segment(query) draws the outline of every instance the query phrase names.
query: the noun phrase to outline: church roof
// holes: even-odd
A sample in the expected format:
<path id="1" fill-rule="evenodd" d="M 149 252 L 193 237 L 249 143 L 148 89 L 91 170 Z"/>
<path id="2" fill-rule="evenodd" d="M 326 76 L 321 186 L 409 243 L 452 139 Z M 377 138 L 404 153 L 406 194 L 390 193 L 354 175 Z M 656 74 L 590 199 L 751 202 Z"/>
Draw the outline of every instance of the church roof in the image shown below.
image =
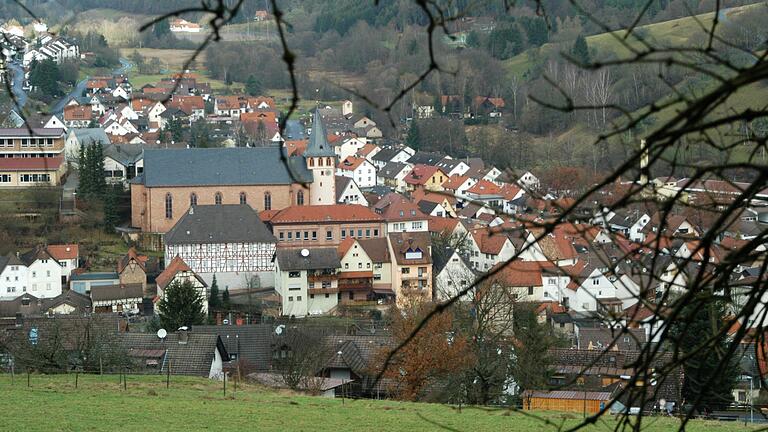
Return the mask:
<path id="1" fill-rule="evenodd" d="M 144 151 L 144 183 L 147 187 L 170 186 L 207 186 L 230 185 L 273 185 L 312 182 L 312 173 L 307 169 L 303 156 L 284 156 L 284 150 L 279 147 L 259 147 L 257 148 L 201 148 L 179 149 L 148 149 Z"/>
<path id="2" fill-rule="evenodd" d="M 328 143 L 326 130 L 318 111 L 316 110 L 313 116 L 313 121 L 312 128 L 307 149 L 304 154 L 305 156 L 316 157 L 336 157 L 332 146 Z"/>

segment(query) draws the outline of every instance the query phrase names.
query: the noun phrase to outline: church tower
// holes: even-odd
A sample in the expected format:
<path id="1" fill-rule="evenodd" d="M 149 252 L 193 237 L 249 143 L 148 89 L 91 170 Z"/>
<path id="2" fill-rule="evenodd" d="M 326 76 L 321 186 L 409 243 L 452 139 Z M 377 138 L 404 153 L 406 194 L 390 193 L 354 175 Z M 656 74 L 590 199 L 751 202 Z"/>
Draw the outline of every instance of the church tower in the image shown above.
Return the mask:
<path id="1" fill-rule="evenodd" d="M 308 170 L 313 173 L 313 180 L 310 186 L 310 194 L 309 205 L 330 205 L 335 204 L 336 191 L 335 190 L 335 180 L 336 156 L 332 147 L 328 142 L 325 128 L 320 117 L 319 109 L 313 115 L 313 123 L 308 145 L 304 155 Z"/>

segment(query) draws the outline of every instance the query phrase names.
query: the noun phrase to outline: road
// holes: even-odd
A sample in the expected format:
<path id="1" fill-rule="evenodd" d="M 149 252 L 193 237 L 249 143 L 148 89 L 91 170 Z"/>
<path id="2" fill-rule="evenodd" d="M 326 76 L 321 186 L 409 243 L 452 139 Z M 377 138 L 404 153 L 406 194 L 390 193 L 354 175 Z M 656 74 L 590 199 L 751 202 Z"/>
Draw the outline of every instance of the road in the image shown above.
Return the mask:
<path id="1" fill-rule="evenodd" d="M 27 102 L 28 98 L 23 88 L 24 78 L 24 71 L 21 65 L 14 61 L 8 63 L 7 66 L 12 72 L 12 91 L 16 99 L 17 103 L 19 107 L 23 108 Z"/>
<path id="2" fill-rule="evenodd" d="M 289 120 L 286 122 L 285 135 L 285 140 L 299 140 L 304 139 L 304 129 L 299 120 Z"/>
<path id="3" fill-rule="evenodd" d="M 89 76 L 86 76 L 84 79 L 77 83 L 77 85 L 65 96 L 56 103 L 51 112 L 59 116 L 63 111 L 63 109 L 70 98 L 81 96 L 86 87 Z M 126 74 L 134 65 L 124 58 L 119 59 L 121 66 L 111 72 L 114 75 Z"/>

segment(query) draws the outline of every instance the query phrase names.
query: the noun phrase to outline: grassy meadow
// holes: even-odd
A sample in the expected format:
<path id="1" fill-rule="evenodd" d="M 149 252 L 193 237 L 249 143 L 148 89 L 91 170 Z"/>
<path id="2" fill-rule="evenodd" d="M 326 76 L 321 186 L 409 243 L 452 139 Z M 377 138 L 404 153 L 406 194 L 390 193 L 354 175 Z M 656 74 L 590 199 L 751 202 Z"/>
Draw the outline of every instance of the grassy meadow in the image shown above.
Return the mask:
<path id="1" fill-rule="evenodd" d="M 241 384 L 235 392 L 232 383 L 228 382 L 227 397 L 223 395 L 222 383 L 200 378 L 171 377 L 171 389 L 166 389 L 164 376 L 128 376 L 126 391 L 115 375 L 79 375 L 77 390 L 74 375 L 43 376 L 31 374 L 29 389 L 26 375 L 17 375 L 13 383 L 6 373 L 0 379 L 0 388 L 5 400 L 25 409 L 7 410 L 0 427 L 1 431 L 93 431 L 118 429 L 122 431 L 162 430 L 166 432 L 195 430 L 324 431 L 396 431 L 413 430 L 503 431 L 557 430 L 558 426 L 575 426 L 581 417 L 577 414 L 544 412 L 532 413 L 540 419 L 506 410 L 471 408 L 457 409 L 446 405 L 367 400 L 345 400 L 306 396 Z M 742 424 L 707 421 L 693 421 L 686 430 L 691 431 L 721 432 L 751 430 Z M 643 431 L 667 431 L 676 429 L 677 420 L 666 418 L 645 419 Z M 618 425 L 613 418 L 607 417 L 585 430 L 612 430 Z"/>

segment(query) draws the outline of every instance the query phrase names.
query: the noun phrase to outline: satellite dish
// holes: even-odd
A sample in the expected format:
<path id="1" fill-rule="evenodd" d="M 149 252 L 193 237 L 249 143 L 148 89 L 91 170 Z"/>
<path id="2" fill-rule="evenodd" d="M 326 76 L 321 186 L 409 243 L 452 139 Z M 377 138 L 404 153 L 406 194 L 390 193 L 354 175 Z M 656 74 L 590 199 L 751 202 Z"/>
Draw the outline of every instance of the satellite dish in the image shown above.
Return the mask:
<path id="1" fill-rule="evenodd" d="M 300 251 L 301 256 L 306 257 L 308 257 L 310 254 L 309 250 L 305 248 Z"/>
<path id="2" fill-rule="evenodd" d="M 284 329 L 285 325 L 280 325 L 275 328 L 275 334 L 280 335 L 281 335 Z"/>
<path id="3" fill-rule="evenodd" d="M 161 329 L 158 330 L 157 333 L 158 338 L 162 339 L 166 338 L 167 334 L 167 332 L 166 330 L 161 328 Z"/>
<path id="4" fill-rule="evenodd" d="M 186 326 L 182 326 L 180 327 L 179 327 L 177 331 L 186 331 L 190 329 Z"/>

